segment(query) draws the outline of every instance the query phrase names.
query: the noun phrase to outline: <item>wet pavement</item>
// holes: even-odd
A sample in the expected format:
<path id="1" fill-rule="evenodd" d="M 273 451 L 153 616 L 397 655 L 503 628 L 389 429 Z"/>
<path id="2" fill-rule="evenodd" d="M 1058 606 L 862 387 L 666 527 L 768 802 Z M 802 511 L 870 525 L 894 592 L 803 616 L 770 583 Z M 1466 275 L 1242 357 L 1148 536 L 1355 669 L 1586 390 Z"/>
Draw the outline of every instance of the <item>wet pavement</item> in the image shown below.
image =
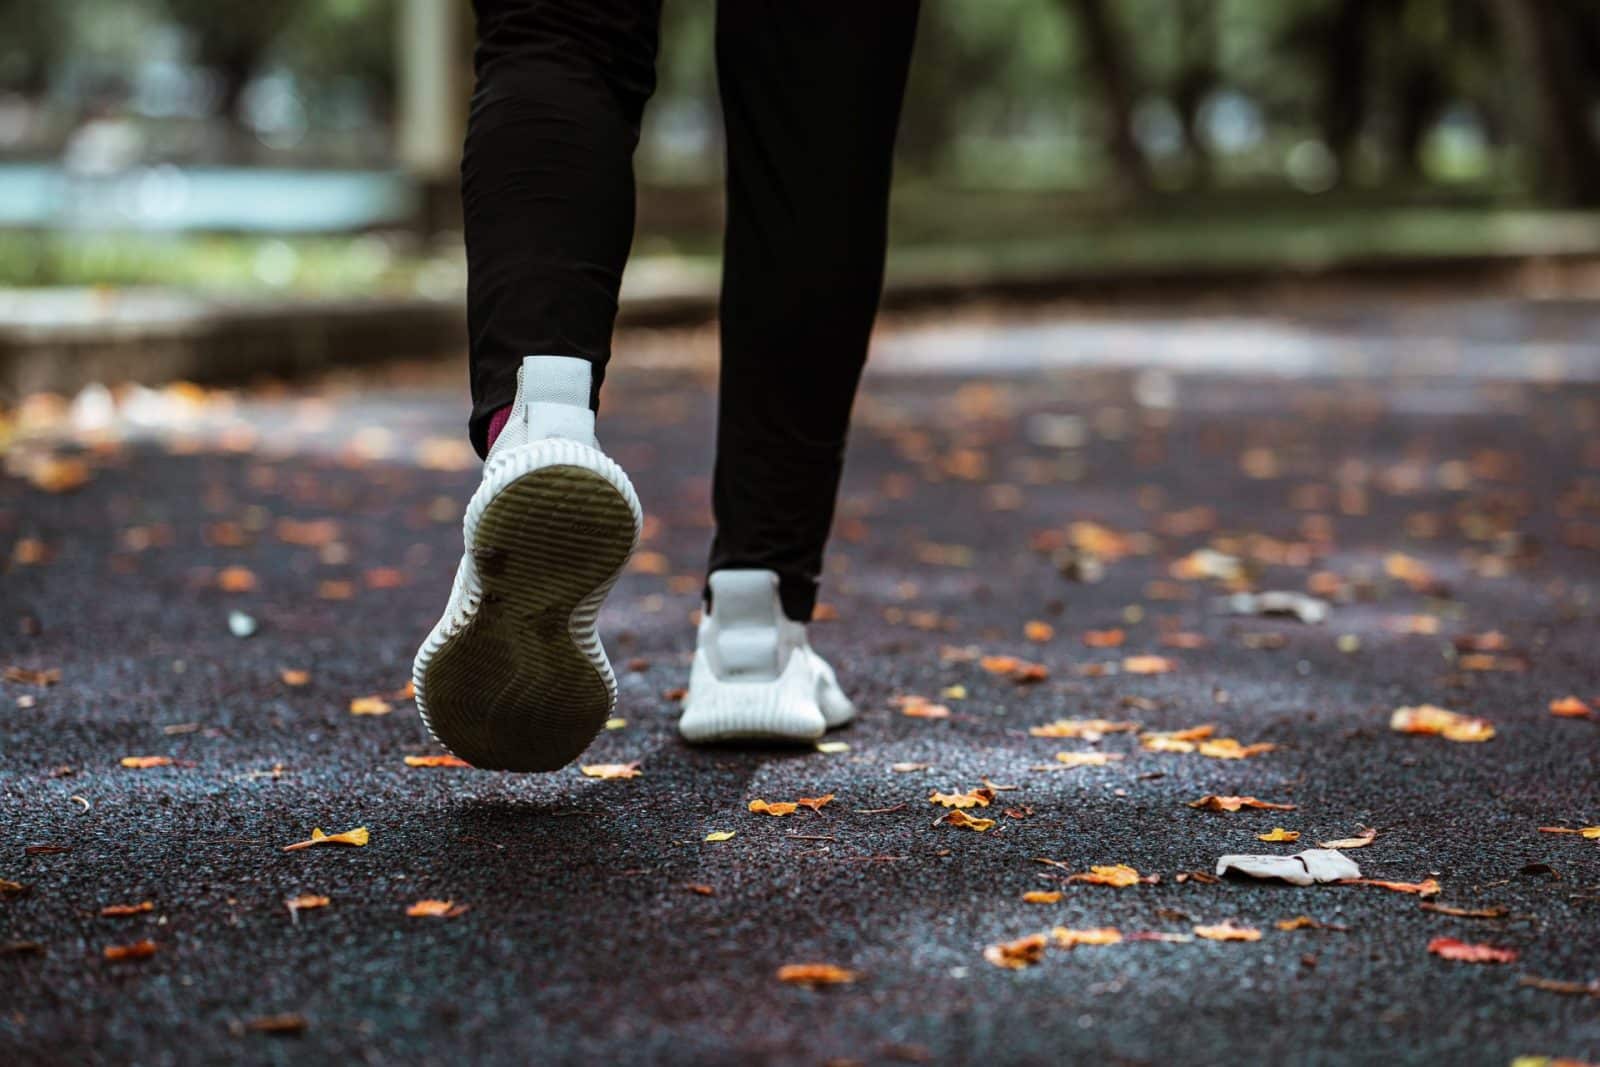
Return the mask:
<path id="1" fill-rule="evenodd" d="M 1469 316 L 1426 310 L 1271 361 L 1273 332 L 1299 327 L 1260 317 L 1123 323 L 1093 363 L 1073 357 L 1075 323 L 921 325 L 886 337 L 861 400 L 816 640 L 862 708 L 839 749 L 688 749 L 673 730 L 707 539 L 712 400 L 700 334 L 624 338 L 606 395 L 600 436 L 633 476 L 651 519 L 645 548 L 600 617 L 622 687 L 617 717 L 582 762 L 639 764 L 639 777 L 515 776 L 405 763 L 431 750 L 403 693 L 411 656 L 447 594 L 474 472 L 459 438 L 458 368 L 242 396 L 176 390 L 79 400 L 77 446 L 12 444 L 0 493 L 0 713 L 0 1062 L 397 1062 L 1504 1063 L 1524 1054 L 1600 1059 L 1600 997 L 1524 984 L 1599 980 L 1600 841 L 1539 830 L 1600 825 L 1600 718 L 1550 711 L 1600 699 L 1600 387 L 1586 368 L 1593 320 L 1541 341 L 1542 360 L 1486 355 Z M 1290 853 L 1369 828 L 1376 839 L 1346 853 L 1369 879 L 1440 886 L 1432 897 L 1366 885 L 1292 886 L 1202 877 L 1224 853 Z M 1493 739 L 1471 743 L 1390 730 L 1394 708 L 1435 704 L 1493 724 Z M 1032 966 L 996 967 L 985 948 L 1053 929 L 1117 928 L 1120 943 L 1047 948 Z M 1231 613 L 1222 597 L 1245 590 L 1310 592 L 1328 604 L 1325 621 Z M 1152 749 L 1155 734 L 1211 724 L 1217 736 L 1277 746 L 1245 759 Z M 965 791 L 1009 787 L 964 813 L 995 821 L 982 833 L 951 824 L 929 793 Z M 1076 717 L 1140 724 L 1098 739 L 1035 737 L 1029 728 Z M 824 988 L 779 981 L 778 968 L 807 962 L 847 968 L 856 980 Z M 1515 952 L 1512 962 L 1468 963 L 1429 952 L 1441 937 Z M 313 830 L 368 829 L 368 845 L 283 851 Z M 1207 794 L 1253 796 L 1294 809 L 1209 812 L 1188 805 Z M 1119 863 L 1160 879 L 1116 888 L 1067 878 Z M 748 803 L 831 795 L 823 808 L 772 818 Z M 1259 931 L 1259 940 L 1209 941 L 1194 930 L 1227 921 Z M 105 950 L 149 939 L 148 958 L 109 960 Z M 420 900 L 451 901 L 451 917 L 408 916 Z M 1057 752 L 1110 753 L 1103 765 L 1068 766 Z M 1424 371 L 1374 357 L 1426 349 Z M 35 403 L 25 421 L 56 426 L 67 416 Z M 984 337 L 1010 346 L 978 375 Z M 1256 840 L 1276 826 L 1302 834 L 1295 845 Z M 690 354 L 629 363 L 632 349 Z"/>

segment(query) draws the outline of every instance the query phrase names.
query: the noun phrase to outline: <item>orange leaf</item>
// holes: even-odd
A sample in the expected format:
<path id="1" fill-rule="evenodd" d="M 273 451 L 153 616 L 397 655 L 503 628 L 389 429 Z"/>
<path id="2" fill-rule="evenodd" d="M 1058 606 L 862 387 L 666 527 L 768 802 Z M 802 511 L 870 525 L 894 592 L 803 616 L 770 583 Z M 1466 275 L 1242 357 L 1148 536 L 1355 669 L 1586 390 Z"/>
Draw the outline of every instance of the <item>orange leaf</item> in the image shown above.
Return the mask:
<path id="1" fill-rule="evenodd" d="M 452 918 L 467 912 L 469 905 L 459 905 L 450 900 L 423 899 L 414 903 L 407 908 L 405 914 L 409 917 L 423 917 Z"/>
<path id="2" fill-rule="evenodd" d="M 1433 705 L 1398 707 L 1391 715 L 1390 730 L 1404 733 L 1437 735 L 1456 742 L 1484 742 L 1496 736 L 1492 725 L 1484 719 L 1465 716 Z"/>
<path id="3" fill-rule="evenodd" d="M 1041 961 L 1048 943 L 1046 935 L 1041 933 L 1008 942 L 999 943 L 986 947 L 983 954 L 985 959 L 995 966 L 1010 969 L 1021 969 Z"/>
<path id="4" fill-rule="evenodd" d="M 832 792 L 819 797 L 799 797 L 796 802 L 798 805 L 819 813 L 821 809 L 832 801 L 835 796 Z"/>
<path id="5" fill-rule="evenodd" d="M 1437 880 L 1430 878 L 1418 883 L 1408 883 L 1361 878 L 1355 879 L 1340 879 L 1337 884 L 1346 885 L 1365 885 L 1397 892 L 1413 894 L 1423 897 L 1436 895 L 1442 890 Z"/>
<path id="6" fill-rule="evenodd" d="M 1100 740 L 1105 734 L 1139 730 L 1139 724 L 1131 721 L 1110 721 L 1102 719 L 1059 719 L 1054 722 L 1029 728 L 1029 734 L 1034 737 L 1060 739 L 1080 739 L 1092 742 Z"/>
<path id="7" fill-rule="evenodd" d="M 144 939 L 131 944 L 107 946 L 104 950 L 104 958 L 108 960 L 124 960 L 143 959 L 154 955 L 158 949 L 157 943 L 148 939 Z"/>
<path id="8" fill-rule="evenodd" d="M 951 711 L 947 706 L 933 703 L 926 698 L 915 695 L 907 695 L 890 702 L 898 705 L 902 714 L 908 717 L 930 719 L 944 719 L 950 717 Z"/>
<path id="9" fill-rule="evenodd" d="M 1041 681 L 1049 677 L 1048 669 L 1042 665 L 1023 660 L 1017 657 L 1004 655 L 988 655 L 979 660 L 981 668 L 992 674 L 1004 675 L 1019 683 L 1028 683 Z"/>
<path id="10" fill-rule="evenodd" d="M 169 766 L 173 765 L 175 761 L 170 757 L 164 756 L 130 756 L 122 758 L 119 762 L 122 767 L 132 769 L 148 769 Z"/>
<path id="11" fill-rule="evenodd" d="M 1273 751 L 1279 746 L 1272 743 L 1257 743 L 1245 745 L 1233 738 L 1219 738 L 1200 742 L 1197 747 L 1198 753 L 1204 756 L 1221 759 L 1242 759 Z"/>
<path id="12" fill-rule="evenodd" d="M 241 593 L 250 592 L 256 589 L 259 583 L 253 572 L 243 566 L 230 566 L 219 572 L 217 576 L 217 584 L 223 591 L 231 593 Z"/>
<path id="13" fill-rule="evenodd" d="M 1244 808 L 1267 810 L 1289 811 L 1296 810 L 1296 805 L 1275 803 L 1262 801 L 1252 796 L 1229 796 L 1207 795 L 1189 803 L 1189 807 L 1221 812 L 1236 812 Z"/>
<path id="14" fill-rule="evenodd" d="M 304 686 L 310 682 L 310 672 L 302 669 L 287 669 L 280 670 L 280 680 L 286 685 L 293 687 Z"/>
<path id="15" fill-rule="evenodd" d="M 1090 630 L 1085 632 L 1082 639 L 1086 646 L 1092 648 L 1119 648 L 1125 643 L 1125 631 L 1119 628 L 1113 628 L 1104 630 Z"/>
<path id="16" fill-rule="evenodd" d="M 1371 844 L 1377 836 L 1377 830 L 1373 828 L 1365 828 L 1355 837 L 1319 842 L 1319 847 L 1329 849 L 1350 849 L 1364 847 Z"/>
<path id="17" fill-rule="evenodd" d="M 1196 742 L 1210 737 L 1216 730 L 1215 725 L 1203 725 L 1176 731 L 1152 732 L 1142 733 L 1139 738 L 1141 746 L 1149 751 L 1187 753 L 1195 751 Z"/>
<path id="18" fill-rule="evenodd" d="M 1053 904 L 1059 902 L 1063 895 L 1060 891 L 1035 891 L 1026 891 L 1021 898 L 1023 902 L 1035 904 Z"/>
<path id="19" fill-rule="evenodd" d="M 1081 945 L 1107 945 L 1121 942 L 1124 938 L 1117 928 L 1104 928 L 1074 929 L 1062 927 L 1054 927 L 1051 932 L 1051 937 L 1058 947 L 1071 948 Z"/>
<path id="20" fill-rule="evenodd" d="M 1551 714 L 1560 717 L 1583 717 L 1592 715 L 1593 711 L 1589 705 L 1575 696 L 1568 696 L 1549 703 L 1549 710 Z"/>
<path id="21" fill-rule="evenodd" d="M 987 831 L 995 825 L 995 820 L 970 816 L 960 810 L 952 810 L 939 820 L 952 826 L 967 828 L 980 833 Z"/>
<path id="22" fill-rule="evenodd" d="M 1054 627 L 1050 624 L 1041 620 L 1032 620 L 1025 623 L 1023 630 L 1024 636 L 1027 640 L 1037 643 L 1044 643 L 1050 641 L 1054 636 Z"/>
<path id="23" fill-rule="evenodd" d="M 791 802 L 770 803 L 763 799 L 758 798 L 749 803 L 748 810 L 755 813 L 764 813 L 774 816 L 783 816 L 791 814 L 797 810 L 798 804 Z"/>
<path id="24" fill-rule="evenodd" d="M 1452 938 L 1439 937 L 1430 941 L 1427 947 L 1429 952 L 1443 958 L 1463 962 L 1496 964 L 1513 962 L 1519 957 L 1516 949 L 1500 948 L 1484 944 L 1468 943 Z"/>
<path id="25" fill-rule="evenodd" d="M 327 834 L 319 828 L 314 828 L 310 838 L 284 847 L 283 851 L 298 851 L 315 846 L 334 845 L 362 847 L 368 844 L 369 832 L 366 827 L 358 827 L 351 830 L 332 835 Z"/>
<path id="26" fill-rule="evenodd" d="M 858 980 L 859 976 L 857 972 L 827 963 L 787 964 L 779 968 L 776 974 L 778 980 L 786 983 L 804 985 L 815 987 L 829 985 L 849 984 Z"/>
<path id="27" fill-rule="evenodd" d="M 1600 826 L 1593 826 L 1580 828 L 1552 827 L 1538 827 L 1539 832 L 1555 834 L 1577 834 L 1589 840 L 1600 839 Z"/>
<path id="28" fill-rule="evenodd" d="M 286 899 L 285 905 L 291 913 L 327 907 L 331 902 L 329 897 L 312 894 L 303 894 L 295 897 Z"/>
<path id="29" fill-rule="evenodd" d="M 641 774 L 639 760 L 627 763 L 617 763 L 582 765 L 579 769 L 582 774 L 589 777 L 603 779 L 629 779 L 637 777 Z"/>
<path id="30" fill-rule="evenodd" d="M 1259 941 L 1262 936 L 1261 931 L 1253 927 L 1237 925 L 1231 919 L 1219 924 L 1196 926 L 1192 929 L 1195 935 L 1208 940 L 1229 942 L 1234 941 Z"/>
<path id="31" fill-rule="evenodd" d="M 1169 658 L 1153 655 L 1127 656 L 1122 662 L 1122 669 L 1125 673 L 1143 675 L 1169 673 L 1177 670 L 1177 662 Z"/>
<path id="32" fill-rule="evenodd" d="M 1090 871 L 1070 875 L 1066 881 L 1121 887 L 1138 884 L 1142 880 L 1138 871 L 1134 868 L 1124 865 L 1099 865 L 1091 867 Z"/>
<path id="33" fill-rule="evenodd" d="M 404 762 L 407 766 L 420 768 L 451 767 L 465 768 L 472 767 L 469 763 L 452 754 L 412 755 L 404 756 Z"/>
<path id="34" fill-rule="evenodd" d="M 127 917 L 150 912 L 154 910 L 154 905 L 152 901 L 144 901 L 137 904 L 123 904 L 109 905 L 102 908 L 100 914 L 104 917 Z"/>

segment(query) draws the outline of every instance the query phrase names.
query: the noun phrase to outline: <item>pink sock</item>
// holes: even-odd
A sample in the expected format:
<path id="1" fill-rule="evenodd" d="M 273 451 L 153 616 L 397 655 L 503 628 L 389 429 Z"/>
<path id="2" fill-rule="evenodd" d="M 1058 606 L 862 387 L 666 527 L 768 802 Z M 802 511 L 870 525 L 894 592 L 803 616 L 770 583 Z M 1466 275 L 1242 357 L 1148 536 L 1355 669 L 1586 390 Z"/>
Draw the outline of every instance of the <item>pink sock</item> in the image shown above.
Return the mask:
<path id="1" fill-rule="evenodd" d="M 511 405 L 507 405 L 493 412 L 487 430 L 487 447 L 492 448 L 497 438 L 508 421 L 511 413 Z"/>

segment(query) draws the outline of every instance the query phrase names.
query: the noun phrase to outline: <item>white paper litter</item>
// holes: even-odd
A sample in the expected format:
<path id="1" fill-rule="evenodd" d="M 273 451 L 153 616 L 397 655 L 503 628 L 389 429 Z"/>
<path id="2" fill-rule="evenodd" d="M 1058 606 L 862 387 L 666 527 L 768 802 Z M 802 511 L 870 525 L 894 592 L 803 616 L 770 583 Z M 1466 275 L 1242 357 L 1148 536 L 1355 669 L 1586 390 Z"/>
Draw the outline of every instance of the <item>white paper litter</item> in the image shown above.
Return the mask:
<path id="1" fill-rule="evenodd" d="M 1336 881 L 1347 878 L 1358 878 L 1362 875 L 1357 864 L 1339 851 L 1326 849 L 1310 849 L 1289 856 L 1275 855 L 1225 855 L 1218 859 L 1215 873 L 1220 877 L 1232 871 L 1260 879 L 1278 879 L 1300 886 Z"/>

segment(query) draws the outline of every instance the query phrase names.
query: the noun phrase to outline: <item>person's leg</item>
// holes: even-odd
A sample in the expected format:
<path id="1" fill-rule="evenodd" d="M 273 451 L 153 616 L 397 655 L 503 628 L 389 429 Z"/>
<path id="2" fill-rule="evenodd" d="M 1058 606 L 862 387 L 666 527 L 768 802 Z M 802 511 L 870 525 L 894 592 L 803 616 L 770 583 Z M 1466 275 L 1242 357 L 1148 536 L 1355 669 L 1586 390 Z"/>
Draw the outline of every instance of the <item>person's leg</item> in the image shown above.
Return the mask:
<path id="1" fill-rule="evenodd" d="M 892 151 L 918 10 L 917 0 L 723 0 L 718 9 L 717 56 L 726 127 L 728 208 L 721 315 L 722 349 L 717 452 L 713 497 L 717 530 L 680 732 L 690 741 L 811 740 L 854 717 L 854 710 L 826 662 L 810 648 L 807 631 L 841 471 L 848 420 L 881 290 Z"/>
<path id="2" fill-rule="evenodd" d="M 723 0 L 718 9 L 716 51 L 727 141 L 727 220 L 721 312 L 721 366 L 714 505 L 717 528 L 708 569 L 765 569 L 777 572 L 784 614 L 797 622 L 810 619 L 841 471 L 849 417 L 881 291 L 893 146 L 915 30 L 918 0 Z"/>
<path id="3" fill-rule="evenodd" d="M 445 611 L 416 654 L 413 669 L 415 699 L 424 724 L 437 740 L 475 767 L 511 770 L 554 770 L 572 761 L 589 745 L 615 706 L 618 686 L 596 629 L 599 609 L 639 541 L 643 514 L 627 474 L 598 447 L 593 416 L 611 338 L 620 278 L 631 240 L 634 195 L 631 166 L 642 110 L 653 83 L 659 0 L 478 0 L 477 78 L 463 163 L 473 390 L 472 438 L 487 463 L 463 518 L 464 552 Z"/>
<path id="4" fill-rule="evenodd" d="M 486 454 L 490 420 L 513 401 L 521 359 L 529 354 L 582 357 L 593 365 L 591 406 L 595 406 L 609 353 L 620 279 L 632 239 L 635 197 L 632 164 L 643 108 L 653 89 L 661 0 L 473 0 L 477 19 L 476 78 L 462 163 L 462 189 L 467 250 L 472 412 L 469 432 L 480 455 Z"/>

